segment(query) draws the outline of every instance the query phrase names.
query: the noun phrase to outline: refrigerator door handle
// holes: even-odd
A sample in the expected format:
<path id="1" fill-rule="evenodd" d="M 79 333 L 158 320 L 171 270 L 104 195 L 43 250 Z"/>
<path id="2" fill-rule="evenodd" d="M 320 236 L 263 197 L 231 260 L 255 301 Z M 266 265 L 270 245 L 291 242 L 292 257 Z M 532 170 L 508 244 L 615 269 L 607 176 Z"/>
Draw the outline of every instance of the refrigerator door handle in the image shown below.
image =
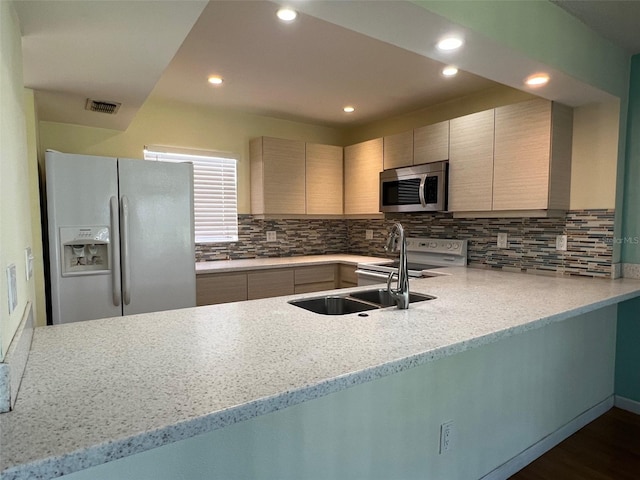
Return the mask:
<path id="1" fill-rule="evenodd" d="M 110 218 L 112 235 L 111 233 L 112 259 L 112 292 L 113 304 L 116 306 L 120 306 L 121 302 L 121 282 L 120 259 L 120 245 L 119 241 L 120 237 L 119 231 L 118 208 L 118 200 L 116 196 L 112 196 L 110 199 Z"/>
<path id="2" fill-rule="evenodd" d="M 122 278 L 123 294 L 123 301 L 125 305 L 131 304 L 131 280 L 129 258 L 129 205 L 127 196 L 122 196 L 120 204 L 121 216 L 120 215 L 122 238 L 122 266 L 123 274 Z"/>

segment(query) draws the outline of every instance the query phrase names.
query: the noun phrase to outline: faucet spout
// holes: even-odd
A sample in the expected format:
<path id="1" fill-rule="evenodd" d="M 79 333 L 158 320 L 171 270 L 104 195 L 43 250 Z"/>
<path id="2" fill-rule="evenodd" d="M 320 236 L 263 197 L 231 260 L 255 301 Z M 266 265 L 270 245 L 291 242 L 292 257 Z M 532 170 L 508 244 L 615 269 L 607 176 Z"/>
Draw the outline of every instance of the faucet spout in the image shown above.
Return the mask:
<path id="1" fill-rule="evenodd" d="M 390 232 L 386 248 L 387 252 L 396 250 L 396 247 L 399 243 L 399 265 L 397 273 L 392 272 L 387 279 L 387 290 L 393 299 L 394 298 L 399 309 L 409 309 L 409 284 L 408 269 L 406 251 L 406 239 L 404 229 L 400 223 L 395 223 Z M 397 276 L 397 284 L 395 289 L 391 287 L 391 283 L 394 276 Z"/>

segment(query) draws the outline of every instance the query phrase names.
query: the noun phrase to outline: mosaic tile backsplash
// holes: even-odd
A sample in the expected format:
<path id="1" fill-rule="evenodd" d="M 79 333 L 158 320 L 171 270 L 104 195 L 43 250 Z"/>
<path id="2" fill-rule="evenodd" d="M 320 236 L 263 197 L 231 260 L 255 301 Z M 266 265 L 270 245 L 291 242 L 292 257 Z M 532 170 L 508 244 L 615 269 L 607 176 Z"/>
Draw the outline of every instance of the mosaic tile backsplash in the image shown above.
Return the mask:
<path id="1" fill-rule="evenodd" d="M 543 272 L 598 277 L 611 277 L 614 218 L 614 209 L 569 210 L 564 218 L 507 218 L 485 219 L 454 219 L 451 214 L 426 214 L 422 213 L 389 215 L 384 219 L 358 220 L 347 219 L 323 220 L 288 219 L 284 220 L 259 220 L 250 215 L 239 215 L 239 241 L 231 243 L 202 244 L 196 245 L 196 261 L 245 258 L 308 255 L 331 253 L 349 253 L 379 256 L 384 256 L 383 248 L 388 228 L 396 221 L 401 222 L 410 236 L 468 239 L 468 260 L 470 266 L 530 272 Z M 555 246 L 556 235 L 568 235 L 568 247 L 566 252 L 556 251 Z M 507 233 L 509 249 L 496 248 L 497 233 Z M 277 242 L 266 242 L 266 231 L 276 231 Z M 365 230 L 374 230 L 374 240 L 365 240 Z"/>

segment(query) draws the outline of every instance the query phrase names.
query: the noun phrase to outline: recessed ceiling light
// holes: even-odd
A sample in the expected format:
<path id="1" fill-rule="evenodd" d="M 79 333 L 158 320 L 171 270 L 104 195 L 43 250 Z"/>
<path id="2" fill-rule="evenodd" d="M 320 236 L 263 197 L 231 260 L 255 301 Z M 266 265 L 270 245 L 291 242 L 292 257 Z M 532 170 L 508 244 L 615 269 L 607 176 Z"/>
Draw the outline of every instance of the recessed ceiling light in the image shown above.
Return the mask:
<path id="1" fill-rule="evenodd" d="M 537 73 L 526 78 L 525 84 L 532 87 L 537 87 L 542 86 L 548 83 L 550 78 L 548 74 L 542 73 Z"/>
<path id="2" fill-rule="evenodd" d="M 454 66 L 446 66 L 442 71 L 442 75 L 449 77 L 454 76 L 458 73 L 458 69 Z"/>
<path id="3" fill-rule="evenodd" d="M 214 85 L 220 85 L 224 82 L 223 81 L 222 77 L 215 75 L 208 77 L 208 82 Z"/>
<path id="4" fill-rule="evenodd" d="M 343 111 L 347 113 L 351 113 L 355 111 L 355 108 L 352 106 L 345 106 L 343 109 Z"/>
<path id="5" fill-rule="evenodd" d="M 437 45 L 437 48 L 443 51 L 450 51 L 455 50 L 459 48 L 463 45 L 463 41 L 460 37 L 447 37 L 440 40 Z"/>
<path id="6" fill-rule="evenodd" d="M 284 8 L 279 9 L 277 12 L 277 17 L 281 20 L 286 22 L 290 22 L 296 19 L 297 15 L 297 13 L 294 9 L 284 7 Z"/>

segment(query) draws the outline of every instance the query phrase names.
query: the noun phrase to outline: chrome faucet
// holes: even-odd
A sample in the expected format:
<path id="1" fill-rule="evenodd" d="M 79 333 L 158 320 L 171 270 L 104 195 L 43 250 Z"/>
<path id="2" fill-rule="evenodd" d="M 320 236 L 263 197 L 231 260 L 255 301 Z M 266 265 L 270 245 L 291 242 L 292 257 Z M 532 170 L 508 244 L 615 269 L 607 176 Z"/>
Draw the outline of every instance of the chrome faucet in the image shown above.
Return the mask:
<path id="1" fill-rule="evenodd" d="M 399 309 L 408 309 L 409 305 L 409 282 L 406 249 L 406 240 L 404 230 L 400 223 L 395 223 L 390 231 L 385 249 L 388 253 L 397 250 L 399 242 L 399 250 L 400 254 L 398 271 L 390 273 L 387 280 L 387 290 L 391 297 L 394 298 Z M 391 283 L 394 276 L 397 276 L 397 288 L 391 288 Z"/>

